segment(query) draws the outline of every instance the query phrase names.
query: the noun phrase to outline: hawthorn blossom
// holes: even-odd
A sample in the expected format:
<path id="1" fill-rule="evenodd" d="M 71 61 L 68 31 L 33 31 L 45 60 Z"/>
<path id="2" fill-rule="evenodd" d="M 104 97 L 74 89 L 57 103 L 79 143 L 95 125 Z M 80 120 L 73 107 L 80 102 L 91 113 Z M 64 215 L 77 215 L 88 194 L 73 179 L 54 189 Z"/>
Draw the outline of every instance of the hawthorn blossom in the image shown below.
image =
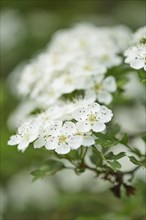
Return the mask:
<path id="1" fill-rule="evenodd" d="M 138 29 L 133 36 L 132 42 L 133 44 L 125 51 L 124 55 L 126 56 L 125 63 L 129 63 L 131 67 L 138 70 L 144 68 L 145 71 L 146 69 L 146 27 L 141 27 L 143 28 Z"/>
<path id="2" fill-rule="evenodd" d="M 18 134 L 11 136 L 9 141 L 8 142 L 9 145 L 18 145 L 18 149 L 22 151 L 23 152 L 25 151 L 29 144 L 36 140 L 38 138 L 39 132 L 39 128 L 36 124 L 31 121 L 29 122 L 24 122 L 18 129 Z"/>
<path id="3" fill-rule="evenodd" d="M 113 76 L 109 76 L 105 78 L 104 77 L 103 75 L 97 75 L 97 76 L 92 78 L 92 84 L 91 88 L 87 89 L 86 91 L 87 95 L 88 93 L 93 95 L 94 96 L 95 96 L 98 101 L 98 102 L 103 103 L 107 105 L 111 103 L 112 99 L 112 97 L 111 93 L 115 92 L 117 87 L 116 84 L 115 78 Z"/>
<path id="4" fill-rule="evenodd" d="M 13 83 L 12 87 L 15 88 L 18 94 L 23 97 L 23 102 L 26 107 L 28 103 L 33 103 L 33 106 L 24 108 L 24 117 L 16 117 L 16 121 L 23 122 L 18 129 L 17 134 L 12 136 L 8 142 L 9 145 L 18 145 L 18 149 L 24 151 L 30 143 L 34 143 L 34 148 L 39 148 L 44 147 L 49 150 L 53 150 L 59 154 L 68 154 L 72 149 L 77 149 L 82 146 L 88 147 L 94 145 L 94 132 L 103 132 L 106 128 L 106 124 L 111 120 L 113 115 L 111 110 L 104 106 L 99 105 L 96 101 L 107 105 L 111 103 L 112 99 L 112 93 L 116 91 L 116 82 L 113 76 L 106 77 L 107 70 L 122 63 L 122 57 L 121 53 L 126 49 L 129 44 L 131 33 L 126 27 L 99 27 L 89 24 L 80 24 L 71 28 L 59 31 L 55 34 L 46 50 L 41 52 L 38 56 L 32 59 L 29 64 L 23 65 L 23 68 L 18 68 L 14 74 L 17 85 Z M 131 48 L 125 52 L 126 57 L 126 62 L 137 68 L 145 67 L 145 59 L 144 44 L 134 45 L 131 54 Z"/>
<path id="5" fill-rule="evenodd" d="M 46 149 L 50 150 L 54 150 L 59 154 L 63 154 L 70 153 L 68 152 L 72 149 L 78 149 L 82 144 L 82 138 L 80 135 L 76 134 L 75 135 L 76 129 L 76 127 L 74 123 L 70 122 L 65 122 L 63 125 L 61 121 L 57 124 L 54 125 L 56 126 L 51 126 L 49 129 L 50 137 L 45 145 Z"/>
<path id="6" fill-rule="evenodd" d="M 129 63 L 131 67 L 135 69 L 139 69 L 144 68 L 145 72 L 146 70 L 146 44 L 138 44 L 138 45 L 131 47 L 127 50 L 125 52 L 126 60 L 125 58 L 125 63 Z"/>
<path id="7" fill-rule="evenodd" d="M 64 125 L 62 121 L 54 121 L 50 122 L 50 126 L 48 123 L 47 125 L 49 126 L 43 126 L 40 132 L 40 134 L 38 138 L 34 143 L 34 148 L 40 148 L 44 146 L 45 146 L 46 149 L 50 150 L 54 150 L 59 154 L 65 154 L 69 152 L 70 150 L 74 149 L 78 149 L 81 145 L 89 147 L 90 146 L 94 144 L 94 139 L 91 134 L 92 133 L 87 133 L 81 132 L 75 124 L 69 121 L 64 123 Z"/>
<path id="8" fill-rule="evenodd" d="M 146 43 L 146 26 L 139 28 L 135 33 L 133 36 L 133 43 Z"/>
<path id="9" fill-rule="evenodd" d="M 119 54 L 123 49 L 129 40 L 128 40 L 130 34 L 125 26 L 121 27 L 110 28 L 104 27 L 105 28 L 95 26 L 90 24 L 79 24 L 69 29 L 63 30 L 58 32 L 54 35 L 50 44 L 48 48 L 39 55 L 30 61 L 30 63 L 26 65 L 22 68 L 18 68 L 16 72 L 18 76 L 16 79 L 18 82 L 16 87 L 17 89 L 17 93 L 26 98 L 32 100 L 47 109 L 49 105 L 53 104 L 62 96 L 60 94 L 69 93 L 77 89 L 82 89 L 86 90 L 88 85 L 88 77 L 94 75 L 105 74 L 108 68 L 118 65 L 122 62 L 121 56 Z M 123 35 L 122 40 L 117 37 L 117 35 L 119 36 Z"/>
<path id="10" fill-rule="evenodd" d="M 106 127 L 105 123 L 109 122 L 111 119 L 113 115 L 111 110 L 104 106 L 100 106 L 98 103 L 94 103 L 92 104 L 86 105 L 80 108 L 73 113 L 73 117 L 77 122 L 77 126 L 79 129 L 79 130 L 84 132 L 88 132 L 91 130 L 93 130 L 95 132 L 100 132 L 104 131 Z"/>

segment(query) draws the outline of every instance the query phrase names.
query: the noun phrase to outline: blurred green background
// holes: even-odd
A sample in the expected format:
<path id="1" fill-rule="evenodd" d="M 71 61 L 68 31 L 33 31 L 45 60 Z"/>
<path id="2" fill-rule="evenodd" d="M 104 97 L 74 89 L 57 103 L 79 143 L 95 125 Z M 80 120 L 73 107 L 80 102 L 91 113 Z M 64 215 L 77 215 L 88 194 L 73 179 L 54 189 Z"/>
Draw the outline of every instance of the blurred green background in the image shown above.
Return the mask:
<path id="1" fill-rule="evenodd" d="M 100 190 L 92 190 L 92 181 L 89 181 L 85 188 L 84 182 L 90 175 L 83 181 L 75 177 L 73 184 L 80 185 L 79 189 L 74 185 L 75 189 L 71 193 L 71 189 L 67 190 L 67 186 L 63 183 L 63 187 L 59 186 L 62 182 L 61 178 L 67 178 L 69 173 L 60 176 L 49 178 L 42 183 L 37 183 L 31 184 L 30 171 L 36 166 L 49 156 L 49 153 L 43 150 L 34 150 L 30 148 L 24 153 L 19 153 L 15 147 L 7 146 L 7 141 L 12 133 L 7 125 L 7 119 L 11 112 L 15 109 L 18 102 L 12 95 L 10 91 L 8 81 L 9 75 L 18 64 L 28 60 L 44 48 L 48 43 L 53 32 L 61 28 L 68 27 L 77 22 L 91 22 L 100 26 L 104 25 L 108 26 L 116 24 L 123 24 L 127 25 L 134 30 L 145 25 L 145 18 L 146 2 L 142 0 L 63 0 L 1 0 L 1 14 L 0 25 L 1 31 L 0 35 L 1 57 L 1 93 L 0 97 L 1 115 L 1 184 L 0 188 L 1 194 L 1 215 L 0 219 L 9 220 L 75 220 L 119 220 L 144 220 L 146 212 L 145 207 L 145 197 L 144 199 L 145 185 L 142 179 L 135 183 L 138 189 L 136 195 L 130 198 L 124 198 L 120 200 L 114 197 L 106 187 L 102 190 L 101 183 L 99 183 Z M 98 182 L 95 181 L 96 186 L 98 189 Z M 71 184 L 68 180 L 67 185 Z"/>

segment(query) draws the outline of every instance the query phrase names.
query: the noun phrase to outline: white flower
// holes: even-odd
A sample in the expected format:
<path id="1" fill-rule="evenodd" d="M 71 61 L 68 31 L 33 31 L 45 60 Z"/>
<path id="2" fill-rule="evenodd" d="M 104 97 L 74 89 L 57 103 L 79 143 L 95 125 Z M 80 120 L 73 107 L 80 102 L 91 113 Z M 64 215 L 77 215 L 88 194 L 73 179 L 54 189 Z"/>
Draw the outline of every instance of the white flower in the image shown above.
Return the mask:
<path id="1" fill-rule="evenodd" d="M 126 26 L 122 25 L 117 25 L 119 26 L 112 27 L 109 29 L 108 30 L 109 33 L 113 39 L 117 48 L 117 51 L 122 52 L 128 47 L 131 39 L 132 33 L 130 29 Z"/>
<path id="2" fill-rule="evenodd" d="M 86 88 L 87 86 L 89 81 L 87 76 L 86 75 L 82 77 L 81 75 L 76 75 L 70 74 L 66 73 L 68 74 L 64 74 L 60 76 L 52 82 L 52 85 L 55 89 L 56 87 L 59 93 L 60 91 L 60 97 L 63 94 L 65 94 L 73 92 L 75 90 L 87 89 Z"/>
<path id="3" fill-rule="evenodd" d="M 51 86 L 48 88 L 44 87 L 46 88 L 45 91 L 44 91 L 35 97 L 35 100 L 38 106 L 41 106 L 41 108 L 46 109 L 48 109 L 50 105 L 51 105 L 55 104 L 61 95 L 61 93 L 57 87 L 55 88 Z"/>
<path id="4" fill-rule="evenodd" d="M 10 140 L 8 142 L 9 145 L 17 145 L 18 143 L 18 149 L 22 151 L 23 152 L 24 152 L 26 148 L 27 148 L 30 143 L 37 139 L 37 138 L 39 134 L 39 126 L 37 126 L 37 124 L 30 122 L 24 122 L 18 129 L 18 134 L 11 136 Z"/>
<path id="5" fill-rule="evenodd" d="M 76 127 L 74 123 L 70 122 L 65 122 L 62 126 L 62 122 L 61 121 L 55 125 L 53 125 L 49 128 L 48 132 L 50 133 L 50 136 L 46 144 L 45 145 L 46 149 L 53 150 L 54 150 L 59 154 L 64 154 L 69 153 L 71 149 L 78 149 L 82 144 L 82 138 L 80 135 L 76 134 Z"/>
<path id="6" fill-rule="evenodd" d="M 20 79 L 19 78 L 19 82 L 17 86 L 18 93 L 23 96 L 26 96 L 30 94 L 33 87 L 39 76 L 38 66 L 37 68 L 36 64 L 32 63 L 30 64 L 29 64 L 23 67 L 21 71 L 21 75 L 19 75 Z M 17 70 L 20 71 L 20 69 Z"/>
<path id="7" fill-rule="evenodd" d="M 85 94 L 84 98 L 82 97 L 78 97 L 71 102 L 64 102 L 66 101 L 60 102 L 60 106 L 62 109 L 64 113 L 62 115 L 61 119 L 64 120 L 71 120 L 73 119 L 72 114 L 79 108 L 83 107 L 85 105 L 94 103 L 96 99 L 96 97 L 91 94 L 87 93 L 89 94 Z"/>
<path id="8" fill-rule="evenodd" d="M 48 48 L 23 68 L 17 70 L 17 76 L 14 81 L 18 79 L 18 83 L 16 87 L 19 95 L 23 96 L 24 104 L 28 102 L 34 103 L 33 110 L 37 109 L 41 110 L 41 114 L 32 114 L 31 108 L 26 109 L 24 116 L 20 120 L 30 119 L 18 129 L 18 134 L 11 137 L 8 143 L 12 145 L 18 144 L 18 149 L 24 151 L 30 143 L 34 142 L 34 148 L 39 148 L 45 146 L 46 149 L 54 150 L 60 154 L 65 154 L 69 152 L 73 149 L 77 149 L 81 146 L 90 146 L 94 144 L 94 140 L 93 131 L 98 132 L 104 131 L 106 127 L 105 123 L 110 121 L 113 114 L 108 108 L 95 103 L 96 100 L 107 105 L 112 101 L 112 93 L 116 91 L 116 82 L 113 76 L 105 77 L 107 69 L 120 64 L 122 60 L 120 53 L 126 48 L 129 41 L 130 33 L 128 29 L 121 27 L 112 28 L 99 27 L 89 24 L 80 24 L 72 28 L 57 32 L 53 38 Z M 134 49 L 134 53 L 126 52 L 127 57 L 126 61 L 137 68 L 145 67 L 145 54 L 143 46 L 141 44 L 138 48 Z M 71 97 L 74 101 L 68 101 L 71 99 L 65 99 L 65 97 Z M 77 94 L 82 94 L 83 97 L 78 97 Z M 76 123 L 73 123 L 75 118 Z"/>
<path id="9" fill-rule="evenodd" d="M 146 44 L 138 44 L 138 45 L 131 47 L 127 50 L 125 52 L 126 60 L 125 58 L 125 63 L 129 63 L 131 67 L 135 69 L 139 69 L 144 68 L 145 71 L 146 69 Z"/>
<path id="10" fill-rule="evenodd" d="M 146 44 L 146 26 L 144 27 L 142 27 L 137 30 L 133 36 L 133 43 L 143 43 L 144 40 Z"/>
<path id="11" fill-rule="evenodd" d="M 76 59 L 74 61 L 70 66 L 70 70 L 71 74 L 75 75 L 77 78 L 79 75 L 83 78 L 85 78 L 87 76 L 102 74 L 105 74 L 107 70 L 106 66 L 102 64 L 99 62 L 98 62 L 97 58 L 92 57 L 92 60 L 91 58 L 88 53 L 88 55 L 83 57 L 79 57 Z"/>
<path id="12" fill-rule="evenodd" d="M 96 131 L 94 132 L 99 132 L 104 131 L 106 127 L 105 124 L 106 123 L 110 121 L 113 115 L 111 111 L 111 110 L 104 106 L 101 106 L 97 103 L 92 103 L 94 104 L 85 105 L 84 107 L 80 108 L 76 111 L 74 112 L 73 117 L 74 119 L 78 121 L 77 123 L 77 127 L 78 127 L 80 131 L 84 132 L 88 132 L 91 130 Z"/>
<path id="13" fill-rule="evenodd" d="M 62 121 L 51 121 L 48 123 L 44 124 L 44 125 L 41 129 L 40 134 L 38 138 L 34 143 L 34 148 L 40 148 L 44 146 L 47 148 L 45 149 L 54 150 L 58 153 L 61 154 L 69 153 L 68 152 L 72 149 L 78 149 L 81 145 L 89 147 L 95 143 L 94 138 L 91 133 L 85 133 L 79 130 L 78 126 L 77 125 L 71 122 L 67 122 L 63 125 Z"/>
<path id="14" fill-rule="evenodd" d="M 91 88 L 88 89 L 90 90 L 86 90 L 86 94 L 94 94 L 92 95 L 97 97 L 95 98 L 101 103 L 103 103 L 107 105 L 111 103 L 112 99 L 112 97 L 111 93 L 115 92 L 117 87 L 116 84 L 115 78 L 113 76 L 109 76 L 105 78 L 104 77 L 103 75 L 97 75 L 97 76 L 92 78 L 92 84 Z"/>
<path id="15" fill-rule="evenodd" d="M 48 127 L 48 124 L 50 124 L 50 122 L 60 119 L 64 114 L 64 110 L 61 106 L 55 105 L 54 106 L 50 106 L 47 110 L 39 114 L 37 114 L 36 119 L 36 121 L 40 123 L 41 126 L 44 126 L 46 123 Z"/>

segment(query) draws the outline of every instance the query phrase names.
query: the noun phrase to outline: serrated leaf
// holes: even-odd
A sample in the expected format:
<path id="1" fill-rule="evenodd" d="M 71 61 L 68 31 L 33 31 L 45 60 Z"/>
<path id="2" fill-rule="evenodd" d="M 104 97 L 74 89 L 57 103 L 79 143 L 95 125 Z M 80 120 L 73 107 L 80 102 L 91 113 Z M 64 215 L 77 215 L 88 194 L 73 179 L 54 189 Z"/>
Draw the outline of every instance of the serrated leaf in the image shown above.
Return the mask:
<path id="1" fill-rule="evenodd" d="M 92 162 L 93 163 L 98 166 L 101 166 L 102 164 L 103 158 L 102 153 L 95 148 L 92 148 L 92 154 L 90 158 Z"/>
<path id="2" fill-rule="evenodd" d="M 142 167 L 143 165 L 146 169 L 146 157 L 144 161 L 141 161 Z"/>
<path id="3" fill-rule="evenodd" d="M 46 161 L 45 164 L 44 164 L 38 169 L 31 172 L 31 175 L 34 176 L 33 181 L 35 181 L 41 178 L 41 179 L 47 176 L 55 174 L 56 172 L 64 168 L 64 164 L 62 162 L 51 159 L 51 160 Z"/>
<path id="4" fill-rule="evenodd" d="M 119 142 L 118 139 L 112 136 L 109 136 L 101 133 L 97 133 L 95 134 L 98 139 L 96 139 L 96 144 L 99 144 L 103 147 L 108 148 L 114 146 Z"/>
<path id="5" fill-rule="evenodd" d="M 146 83 L 146 74 L 144 70 L 138 70 L 137 72 L 141 82 L 144 83 Z"/>
<path id="6" fill-rule="evenodd" d="M 114 155 L 114 160 L 117 160 L 122 158 L 126 156 L 126 153 L 125 152 L 121 152 L 118 154 Z"/>
<path id="7" fill-rule="evenodd" d="M 109 152 L 107 156 L 105 157 L 108 158 L 110 160 L 118 160 L 126 156 L 125 152 L 121 152 L 115 155 L 115 154 L 112 153 L 114 152 Z"/>
<path id="8" fill-rule="evenodd" d="M 143 137 L 142 138 L 146 144 L 146 134 L 145 134 L 141 136 Z"/>
<path id="9" fill-rule="evenodd" d="M 121 164 L 117 161 L 113 160 L 115 161 L 111 161 L 108 160 L 106 161 L 107 163 L 106 162 L 107 166 L 108 166 L 115 171 L 121 168 Z"/>
<path id="10" fill-rule="evenodd" d="M 127 145 L 128 143 L 128 136 L 126 132 L 120 142 L 121 143 L 124 145 Z"/>
<path id="11" fill-rule="evenodd" d="M 139 157 L 141 157 L 141 153 L 138 149 L 133 147 L 132 149 L 131 147 L 131 151 Z"/>
<path id="12" fill-rule="evenodd" d="M 144 165 L 133 156 L 129 156 L 130 161 L 134 164 L 139 166 L 143 166 Z"/>

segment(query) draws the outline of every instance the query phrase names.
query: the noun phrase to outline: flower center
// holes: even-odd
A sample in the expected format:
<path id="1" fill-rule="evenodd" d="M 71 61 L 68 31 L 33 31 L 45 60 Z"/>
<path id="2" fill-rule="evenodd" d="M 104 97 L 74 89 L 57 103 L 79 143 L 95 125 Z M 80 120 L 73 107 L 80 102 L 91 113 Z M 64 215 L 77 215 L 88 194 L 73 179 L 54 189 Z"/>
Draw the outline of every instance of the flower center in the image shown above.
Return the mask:
<path id="1" fill-rule="evenodd" d="M 23 137 L 25 141 L 29 141 L 29 133 L 27 132 L 26 131 Z"/>
<path id="2" fill-rule="evenodd" d="M 81 39 L 80 44 L 82 48 L 86 48 L 87 46 L 87 41 L 83 39 Z"/>
<path id="3" fill-rule="evenodd" d="M 101 58 L 103 62 L 104 61 L 106 61 L 104 62 L 109 61 L 109 55 L 107 54 L 103 54 Z"/>
<path id="4" fill-rule="evenodd" d="M 102 85 L 98 83 L 97 82 L 94 86 L 94 89 L 95 91 L 99 91 L 102 87 Z"/>
<path id="5" fill-rule="evenodd" d="M 62 143 L 66 143 L 67 137 L 64 135 L 60 135 L 58 139 L 60 144 Z"/>
<path id="6" fill-rule="evenodd" d="M 67 77 L 65 80 L 65 83 L 70 84 L 74 83 L 73 82 L 73 79 L 72 81 L 71 77 Z"/>
<path id="7" fill-rule="evenodd" d="M 90 114 L 88 120 L 91 122 L 95 122 L 96 120 L 96 115 L 94 114 Z"/>
<path id="8" fill-rule="evenodd" d="M 91 70 L 91 66 L 89 65 L 85 65 L 84 68 L 85 70 L 90 71 Z"/>

